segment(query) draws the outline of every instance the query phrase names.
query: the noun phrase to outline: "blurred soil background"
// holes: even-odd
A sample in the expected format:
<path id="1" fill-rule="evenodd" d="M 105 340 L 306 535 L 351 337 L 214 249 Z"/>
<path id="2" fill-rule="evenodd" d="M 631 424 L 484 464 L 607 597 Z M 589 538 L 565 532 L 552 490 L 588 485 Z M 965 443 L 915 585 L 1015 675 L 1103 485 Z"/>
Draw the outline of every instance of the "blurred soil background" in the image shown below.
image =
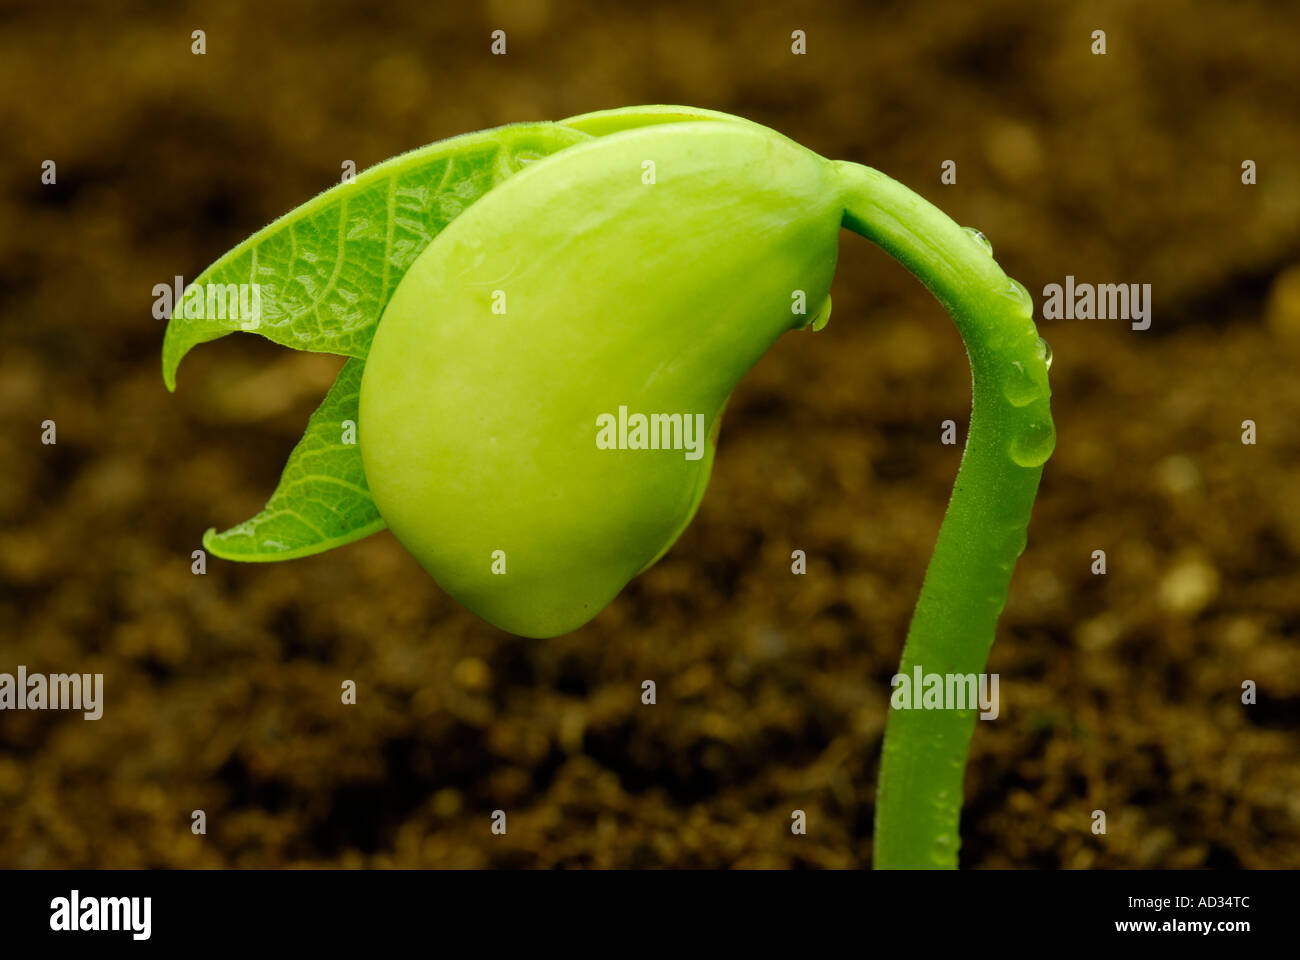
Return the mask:
<path id="1" fill-rule="evenodd" d="M 845 233 L 829 328 L 784 338 L 741 385 L 728 408 L 711 489 L 694 524 L 667 557 L 581 632 L 543 643 L 504 635 L 449 600 L 387 533 L 315 558 L 259 567 L 209 560 L 206 577 L 189 569 L 202 532 L 257 512 L 341 361 L 291 352 L 245 335 L 201 347 L 182 366 L 176 395 L 163 389 L 152 287 L 198 271 L 263 224 L 338 182 L 344 160 L 361 168 L 436 139 L 496 125 L 639 103 L 683 103 L 735 112 L 774 127 L 825 155 L 875 165 L 988 235 L 1003 266 L 1034 293 L 1061 281 L 1153 284 L 1152 329 L 1135 333 L 1124 320 L 1039 321 L 1052 347 L 1057 440 L 989 668 L 1001 675 L 1002 717 L 977 727 L 966 785 L 964 867 L 1300 867 L 1300 108 L 1300 9 L 1283 3 L 742 3 L 583 4 L 555 2 L 429 3 L 7 4 L 0 8 L 0 178 L 0 670 L 104 672 L 104 719 L 54 712 L 0 713 L 0 866 L 854 867 L 870 864 L 874 795 L 889 684 L 961 452 L 939 442 L 941 420 L 968 423 L 970 374 L 955 327 L 918 283 L 880 251 Z M 491 836 L 490 811 L 508 812 L 508 836 Z M 508 55 L 489 55 L 493 29 L 507 31 Z M 808 812 L 808 836 L 789 833 L 794 808 Z M 793 549 L 807 551 L 807 576 L 790 574 Z M 192 30 L 206 30 L 207 55 L 190 54 Z M 357 681 L 358 705 L 340 705 L 345 679 Z M 658 682 L 658 705 L 640 704 L 645 679 Z M 45 419 L 57 421 L 57 446 L 39 442 Z M 791 55 L 793 30 L 807 31 L 807 55 Z M 940 185 L 942 161 L 957 162 L 957 184 Z M 207 836 L 190 833 L 194 809 L 207 812 Z M 1242 706 L 1244 680 L 1258 683 L 1258 705 Z M 57 185 L 40 184 L 45 159 L 57 162 Z M 1258 185 L 1241 184 L 1245 159 L 1257 163 Z M 1240 442 L 1245 419 L 1257 422 L 1258 444 Z M 1090 832 L 1096 809 L 1108 815 L 1106 836 Z M 1090 572 L 1097 549 L 1107 551 L 1107 575 Z M 1106 31 L 1107 54 L 1090 53 L 1096 29 Z"/>

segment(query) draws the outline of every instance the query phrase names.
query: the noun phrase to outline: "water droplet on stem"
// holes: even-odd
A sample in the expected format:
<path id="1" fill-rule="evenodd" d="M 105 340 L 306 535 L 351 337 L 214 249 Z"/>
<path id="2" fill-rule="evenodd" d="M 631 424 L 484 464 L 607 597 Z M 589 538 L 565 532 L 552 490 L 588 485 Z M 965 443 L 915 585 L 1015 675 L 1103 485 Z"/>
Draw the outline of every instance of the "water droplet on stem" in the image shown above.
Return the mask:
<path id="1" fill-rule="evenodd" d="M 1027 316 L 1032 316 L 1033 310 L 1033 300 L 1027 289 L 1018 281 L 1010 278 L 1007 290 L 1007 295 L 1015 300 L 1021 311 Z"/>
<path id="2" fill-rule="evenodd" d="M 1009 453 L 1012 459 L 1017 465 L 1028 468 L 1041 466 L 1050 457 L 1055 445 L 1055 430 L 1050 420 L 1042 420 L 1029 422 L 1017 432 L 1011 441 Z"/>
<path id="3" fill-rule="evenodd" d="M 1003 393 L 1008 402 L 1015 407 L 1024 407 L 1039 397 L 1041 392 L 1033 377 L 1021 361 L 1011 361 L 1012 370 L 1008 374 L 1003 386 Z"/>
<path id="4" fill-rule="evenodd" d="M 1037 342 L 1038 354 L 1039 358 L 1044 362 L 1046 367 L 1050 370 L 1053 357 L 1052 350 L 1049 343 L 1044 339 L 1040 337 Z"/>
<path id="5" fill-rule="evenodd" d="M 993 252 L 991 241 L 978 229 L 971 227 L 963 227 L 962 229 L 982 246 L 987 252 L 991 256 Z"/>

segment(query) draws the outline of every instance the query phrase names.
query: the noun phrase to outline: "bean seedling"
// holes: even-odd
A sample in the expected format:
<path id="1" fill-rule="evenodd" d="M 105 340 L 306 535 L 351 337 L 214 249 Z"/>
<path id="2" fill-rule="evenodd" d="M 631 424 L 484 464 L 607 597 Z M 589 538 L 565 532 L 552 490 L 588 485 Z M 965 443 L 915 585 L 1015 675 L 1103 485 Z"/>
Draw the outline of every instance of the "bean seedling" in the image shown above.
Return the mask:
<path id="1" fill-rule="evenodd" d="M 900 673 L 980 674 L 986 663 L 1045 461 L 1054 447 L 1046 346 L 1036 333 L 1029 294 L 998 267 L 987 242 L 890 178 L 862 165 L 828 160 L 765 127 L 723 113 L 654 105 L 600 112 L 553 123 L 512 125 L 443 141 L 385 162 L 309 201 L 228 252 L 187 287 L 164 336 L 163 374 L 170 390 L 181 358 L 197 344 L 249 329 L 284 346 L 348 357 L 261 514 L 202 541 L 211 553 L 231 560 L 272 561 L 317 554 L 387 527 L 444 589 L 484 619 L 523 636 L 552 637 L 581 627 L 669 549 L 690 522 L 706 490 L 723 406 L 745 372 L 787 330 L 825 326 L 841 226 L 880 245 L 919 278 L 955 318 L 973 370 L 973 406 L 966 448 L 906 641 Z M 976 711 L 967 710 L 890 711 L 878 790 L 874 861 L 877 867 L 955 867 L 963 774 Z M 205 291 L 257 284 L 255 320 L 204 309 Z"/>

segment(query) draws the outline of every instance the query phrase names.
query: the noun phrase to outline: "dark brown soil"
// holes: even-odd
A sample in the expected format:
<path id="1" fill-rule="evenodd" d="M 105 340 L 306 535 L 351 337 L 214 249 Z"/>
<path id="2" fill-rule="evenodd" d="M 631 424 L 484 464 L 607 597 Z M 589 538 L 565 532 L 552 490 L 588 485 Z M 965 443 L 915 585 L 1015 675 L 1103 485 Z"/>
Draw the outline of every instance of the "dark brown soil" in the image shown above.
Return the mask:
<path id="1" fill-rule="evenodd" d="M 104 672 L 108 702 L 98 723 L 59 713 L 0 713 L 0 866 L 856 866 L 869 864 L 878 759 L 893 668 L 961 452 L 938 442 L 941 420 L 967 421 L 970 377 L 956 329 L 920 286 L 884 254 L 846 233 L 829 328 L 783 339 L 741 386 L 729 407 L 712 486 L 695 523 L 666 558 L 581 632 L 544 643 L 505 636 L 445 597 L 388 533 L 319 557 L 278 565 L 189 567 L 201 532 L 256 513 L 339 363 L 238 336 L 197 350 L 169 396 L 158 373 L 162 323 L 151 316 L 152 285 L 190 276 L 264 223 L 338 180 L 343 160 L 363 167 L 415 146 L 468 130 L 634 103 L 679 102 L 732 111 L 775 127 L 824 154 L 877 166 L 990 236 L 1001 264 L 1035 293 L 1062 279 L 1153 284 L 1153 326 L 1137 333 L 1122 321 L 1041 321 L 1053 349 L 1057 441 L 990 665 L 1002 679 L 1002 718 L 978 726 L 966 786 L 962 863 L 971 867 L 1300 867 L 1300 110 L 1300 15 L 1291 4 L 1241 3 L 825 3 L 787 9 L 742 3 L 578 4 L 494 3 L 472 14 L 438 4 L 112 4 L 67 15 L 40 3 L 0 14 L 0 126 L 6 136 L 0 228 L 0 670 Z M 508 56 L 488 54 L 494 28 L 508 31 Z M 809 835 L 790 835 L 792 809 L 808 811 Z M 808 551 L 807 576 L 789 574 L 794 548 Z M 508 811 L 508 835 L 491 835 L 489 813 Z M 793 29 L 807 31 L 808 55 L 790 55 Z M 344 679 L 358 683 L 358 705 L 339 704 Z M 659 704 L 640 704 L 643 680 L 658 682 Z M 940 163 L 957 161 L 957 185 L 940 185 Z M 57 161 L 58 184 L 40 185 L 44 159 Z M 189 54 L 196 28 L 207 30 L 207 55 Z M 1107 55 L 1089 53 L 1094 29 L 1106 30 Z M 39 442 L 45 419 L 57 421 L 57 446 Z M 207 812 L 207 836 L 190 833 L 194 809 Z M 1258 704 L 1240 703 L 1244 680 L 1258 684 Z M 1258 185 L 1241 184 L 1245 159 L 1257 163 Z M 1257 422 L 1258 444 L 1240 442 L 1245 419 Z M 1090 832 L 1096 809 L 1108 815 L 1106 836 Z M 1090 572 L 1097 549 L 1107 552 L 1106 576 Z"/>

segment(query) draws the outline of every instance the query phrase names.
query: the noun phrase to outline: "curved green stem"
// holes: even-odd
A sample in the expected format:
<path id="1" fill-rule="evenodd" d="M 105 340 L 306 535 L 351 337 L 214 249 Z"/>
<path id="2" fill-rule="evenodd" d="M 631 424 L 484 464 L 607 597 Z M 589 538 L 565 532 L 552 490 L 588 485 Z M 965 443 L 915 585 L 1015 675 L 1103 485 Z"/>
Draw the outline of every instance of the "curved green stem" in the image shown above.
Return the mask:
<path id="1" fill-rule="evenodd" d="M 877 243 L 914 273 L 951 313 L 963 339 L 971 365 L 973 401 L 968 441 L 910 627 L 899 672 L 910 678 L 918 665 L 926 676 L 983 673 L 1016 560 L 1025 547 L 1027 527 L 1043 464 L 1052 452 L 1055 436 L 1049 409 L 1046 351 L 1032 320 L 1032 299 L 995 263 L 986 244 L 913 192 L 873 169 L 841 161 L 837 165 L 845 197 L 845 227 Z M 883 750 L 876 807 L 874 865 L 878 868 L 955 868 L 957 861 L 962 783 L 976 709 L 890 709 Z"/>

